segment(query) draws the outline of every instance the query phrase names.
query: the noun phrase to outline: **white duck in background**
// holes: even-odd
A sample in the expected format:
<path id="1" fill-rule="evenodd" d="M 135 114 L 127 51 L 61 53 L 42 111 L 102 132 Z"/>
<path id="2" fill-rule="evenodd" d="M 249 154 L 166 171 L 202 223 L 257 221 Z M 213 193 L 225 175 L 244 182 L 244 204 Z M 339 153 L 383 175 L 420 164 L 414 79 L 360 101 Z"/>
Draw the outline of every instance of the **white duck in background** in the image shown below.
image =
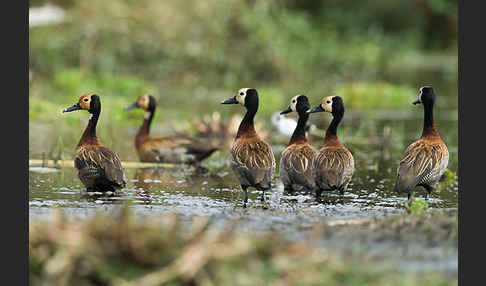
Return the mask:
<path id="1" fill-rule="evenodd" d="M 284 116 L 279 114 L 279 112 L 276 113 L 275 113 L 271 116 L 271 120 L 272 126 L 273 126 L 277 129 L 279 133 L 289 138 L 291 137 L 297 125 L 297 121 L 296 120 L 292 118 L 288 118 Z M 307 124 L 306 127 L 306 132 L 310 132 L 316 129 L 316 126 L 313 124 Z"/>
<path id="2" fill-rule="evenodd" d="M 271 117 L 272 126 L 273 126 L 277 129 L 279 133 L 287 137 L 291 137 L 297 125 L 297 121 L 291 118 L 287 118 L 283 116 L 281 116 L 278 111 L 277 113 L 274 113 Z"/>

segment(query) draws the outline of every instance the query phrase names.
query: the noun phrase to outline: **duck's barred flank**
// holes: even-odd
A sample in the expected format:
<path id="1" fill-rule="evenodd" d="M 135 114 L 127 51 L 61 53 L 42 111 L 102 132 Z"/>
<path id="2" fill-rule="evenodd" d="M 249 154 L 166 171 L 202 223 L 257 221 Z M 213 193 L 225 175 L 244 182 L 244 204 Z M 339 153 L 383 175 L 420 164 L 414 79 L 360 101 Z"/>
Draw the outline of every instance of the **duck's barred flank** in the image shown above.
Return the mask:
<path id="1" fill-rule="evenodd" d="M 233 146 L 231 151 L 232 157 L 236 164 L 245 166 L 251 169 L 269 169 L 275 166 L 275 159 L 273 153 L 269 144 L 263 141 L 250 138 L 250 139 L 238 139 Z"/>
<path id="2" fill-rule="evenodd" d="M 403 165 L 412 171 L 415 176 L 425 177 L 434 170 L 440 170 L 445 169 L 444 163 L 448 161 L 449 154 L 446 145 L 441 141 L 420 140 L 413 143 L 408 147 L 403 158 L 400 162 L 400 165 Z"/>
<path id="3" fill-rule="evenodd" d="M 400 163 L 397 172 L 398 177 L 396 191 L 400 193 L 406 192 L 407 193 L 411 192 L 414 187 L 418 185 L 426 185 L 427 187 L 431 186 L 438 181 L 447 168 L 449 156 L 448 149 L 442 140 L 426 140 L 422 139 L 413 143 L 406 149 L 405 154 Z"/>
<path id="4" fill-rule="evenodd" d="M 85 179 L 94 179 L 95 172 L 99 176 L 105 177 L 108 181 L 112 182 L 123 189 L 126 185 L 120 159 L 119 159 L 118 155 L 104 146 L 97 145 L 80 146 L 77 150 L 74 162 L 75 162 L 75 166 L 80 172 L 80 178 L 83 182 L 84 178 L 81 178 L 81 173 L 88 178 Z"/>
<path id="5" fill-rule="evenodd" d="M 321 189 L 339 189 L 348 185 L 354 172 L 354 159 L 351 153 L 343 146 L 326 146 L 321 148 L 313 162 L 313 170 L 314 176 L 318 185 Z"/>
<path id="6" fill-rule="evenodd" d="M 312 169 L 312 162 L 314 158 L 317 154 L 317 151 L 308 144 L 296 144 L 287 147 L 282 153 L 281 161 L 283 166 L 286 170 L 290 170 L 299 174 L 304 174 Z"/>
<path id="7" fill-rule="evenodd" d="M 292 192 L 297 191 L 302 191 L 310 192 L 314 190 L 316 186 L 312 172 L 312 164 L 313 160 L 317 154 L 316 150 L 308 143 L 302 144 L 293 144 L 289 146 L 282 152 L 282 156 L 280 162 L 280 178 L 286 191 Z"/>

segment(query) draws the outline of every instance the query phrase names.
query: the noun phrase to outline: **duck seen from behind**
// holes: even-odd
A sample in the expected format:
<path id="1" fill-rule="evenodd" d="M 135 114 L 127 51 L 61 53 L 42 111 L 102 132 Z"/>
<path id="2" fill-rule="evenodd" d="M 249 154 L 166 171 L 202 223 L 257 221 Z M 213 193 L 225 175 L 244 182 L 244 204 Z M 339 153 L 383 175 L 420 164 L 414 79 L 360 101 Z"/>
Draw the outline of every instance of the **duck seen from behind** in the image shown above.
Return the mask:
<path id="1" fill-rule="evenodd" d="M 248 200 L 247 187 L 253 187 L 262 192 L 261 200 L 264 201 L 265 191 L 271 190 L 271 182 L 275 166 L 275 160 L 273 152 L 270 145 L 261 139 L 256 132 L 254 126 L 254 117 L 257 112 L 259 104 L 259 97 L 256 89 L 252 88 L 240 88 L 235 96 L 221 102 L 221 104 L 242 104 L 247 110 L 247 111 L 239 126 L 234 142 L 231 149 L 231 163 L 232 169 L 236 175 L 244 192 L 244 206 L 245 208 Z"/>
<path id="2" fill-rule="evenodd" d="M 280 113 L 281 115 L 293 112 L 297 112 L 299 117 L 297 124 L 288 145 L 282 154 L 279 166 L 280 178 L 284 186 L 284 191 L 287 193 L 294 193 L 294 191 L 301 191 L 310 192 L 315 190 L 315 184 L 312 172 L 312 164 L 313 160 L 317 154 L 317 152 L 310 144 L 306 136 L 306 126 L 309 116 L 307 112 L 310 108 L 310 104 L 307 97 L 304 95 L 297 95 L 291 99 L 289 107 Z"/>
<path id="3" fill-rule="evenodd" d="M 318 152 L 312 163 L 313 175 L 317 187 L 316 194 L 317 199 L 320 200 L 322 191 L 327 191 L 338 190 L 342 196 L 346 190 L 355 170 L 354 165 L 354 159 L 352 153 L 339 141 L 337 133 L 337 128 L 343 117 L 344 113 L 344 106 L 342 98 L 338 96 L 329 96 L 322 99 L 321 104 L 311 110 L 308 110 L 307 113 L 323 112 L 328 112 L 332 114 L 333 118 L 326 132 L 323 145 Z"/>
<path id="4" fill-rule="evenodd" d="M 205 159 L 218 149 L 206 143 L 191 137 L 184 134 L 178 134 L 155 138 L 149 137 L 150 128 L 156 108 L 156 100 L 152 95 L 146 94 L 141 94 L 133 104 L 124 109 L 127 110 L 138 108 L 145 110 L 145 114 L 143 122 L 135 138 L 135 146 L 141 162 L 156 162 L 182 164 L 195 164 Z"/>
<path id="5" fill-rule="evenodd" d="M 113 192 L 126 186 L 126 182 L 122 166 L 118 155 L 108 148 L 100 144 L 96 135 L 96 127 L 101 111 L 101 104 L 100 97 L 95 94 L 85 94 L 79 98 L 79 102 L 72 106 L 63 110 L 63 113 L 79 110 L 87 110 L 92 115 L 86 128 L 75 150 L 75 154 L 74 163 L 75 167 L 78 171 L 78 177 L 87 189 L 87 191 L 99 191 L 104 192 L 109 191 Z"/>
<path id="6" fill-rule="evenodd" d="M 408 146 L 403 157 L 400 162 L 397 171 L 397 179 L 395 184 L 394 191 L 398 193 L 407 193 L 410 201 L 412 190 L 417 186 L 421 186 L 425 188 L 427 192 L 426 197 L 434 190 L 434 187 L 444 172 L 448 164 L 449 155 L 447 147 L 443 141 L 434 125 L 433 110 L 435 99 L 435 94 L 431 86 L 424 86 L 419 89 L 418 99 L 412 104 L 423 104 L 424 110 L 424 124 L 421 138 Z"/>

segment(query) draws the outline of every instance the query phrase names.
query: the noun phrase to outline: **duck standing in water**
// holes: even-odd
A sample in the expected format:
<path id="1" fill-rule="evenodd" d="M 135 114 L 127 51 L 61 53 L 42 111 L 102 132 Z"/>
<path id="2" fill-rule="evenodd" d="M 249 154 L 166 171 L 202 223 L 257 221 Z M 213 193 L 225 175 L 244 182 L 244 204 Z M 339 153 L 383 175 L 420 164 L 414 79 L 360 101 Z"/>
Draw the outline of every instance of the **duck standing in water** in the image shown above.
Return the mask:
<path id="1" fill-rule="evenodd" d="M 150 128 L 156 108 L 156 99 L 151 95 L 147 94 L 143 94 L 138 97 L 136 102 L 124 109 L 127 110 L 138 108 L 145 110 L 145 116 L 142 124 L 135 138 L 135 145 L 141 162 L 156 162 L 182 164 L 192 164 L 200 162 L 219 149 L 184 134 L 179 134 L 156 138 L 149 137 Z"/>
<path id="2" fill-rule="evenodd" d="M 397 179 L 395 184 L 394 191 L 398 193 L 407 193 L 410 201 L 412 190 L 417 186 L 421 186 L 425 188 L 427 192 L 426 197 L 434 190 L 434 187 L 444 172 L 448 164 L 449 155 L 447 147 L 443 141 L 434 125 L 433 112 L 433 107 L 435 100 L 435 95 L 432 87 L 426 86 L 419 89 L 418 99 L 412 104 L 423 104 L 424 108 L 424 124 L 421 138 L 408 146 L 403 157 L 400 162 L 397 171 Z"/>
<path id="3" fill-rule="evenodd" d="M 88 190 L 86 191 L 99 191 L 104 192 L 109 191 L 113 192 L 118 189 L 122 189 L 126 186 L 126 182 L 122 166 L 118 155 L 106 147 L 100 144 L 96 135 L 96 127 L 101 110 L 101 106 L 100 97 L 95 94 L 87 94 L 80 97 L 78 102 L 72 106 L 63 110 L 63 112 L 70 112 L 78 110 L 87 110 L 92 116 L 76 148 L 74 161 L 75 167 L 78 171 L 78 177 Z"/>
<path id="4" fill-rule="evenodd" d="M 275 166 L 275 160 L 273 152 L 270 145 L 261 139 L 256 132 L 254 126 L 254 117 L 258 110 L 259 100 L 256 89 L 250 88 L 243 88 L 238 90 L 236 95 L 220 103 L 223 104 L 242 104 L 247 110 L 247 111 L 239 126 L 238 131 L 231 149 L 231 166 L 239 181 L 244 192 L 244 206 L 245 208 L 248 200 L 247 188 L 251 186 L 262 192 L 261 200 L 264 201 L 265 191 L 271 190 L 271 182 Z"/>
<path id="5" fill-rule="evenodd" d="M 308 99 L 305 95 L 298 95 L 293 97 L 288 108 L 280 113 L 281 115 L 296 111 L 299 116 L 298 121 L 289 143 L 285 150 L 282 153 L 279 168 L 281 182 L 284 184 L 284 189 L 286 193 L 292 193 L 295 191 L 301 191 L 310 192 L 315 190 L 315 183 L 312 172 L 312 164 L 313 160 L 317 154 L 316 150 L 311 146 L 306 136 L 306 124 L 310 115 L 306 111 L 310 109 L 310 105 Z"/>
<path id="6" fill-rule="evenodd" d="M 312 164 L 313 172 L 313 176 L 317 186 L 316 196 L 319 201 L 322 191 L 327 191 L 338 190 L 342 196 L 346 190 L 355 170 L 354 165 L 354 159 L 351 153 L 339 140 L 337 134 L 337 128 L 344 115 L 344 106 L 342 98 L 338 96 L 329 96 L 322 99 L 321 104 L 311 110 L 308 110 L 307 113 L 323 112 L 328 112 L 332 114 L 333 118 L 326 132 L 323 145 L 314 159 Z"/>

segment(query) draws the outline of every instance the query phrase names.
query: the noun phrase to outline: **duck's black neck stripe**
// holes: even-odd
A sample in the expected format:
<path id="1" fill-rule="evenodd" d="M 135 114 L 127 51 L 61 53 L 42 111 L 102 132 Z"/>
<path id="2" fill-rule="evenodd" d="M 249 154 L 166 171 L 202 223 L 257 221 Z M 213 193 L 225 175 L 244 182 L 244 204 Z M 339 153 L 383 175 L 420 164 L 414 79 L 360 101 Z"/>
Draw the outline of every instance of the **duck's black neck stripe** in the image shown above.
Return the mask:
<path id="1" fill-rule="evenodd" d="M 252 109 L 248 109 L 244 117 L 239 126 L 236 138 L 245 137 L 250 137 L 256 135 L 256 132 L 254 128 L 254 119 L 256 112 L 256 111 L 253 107 Z"/>
<path id="2" fill-rule="evenodd" d="M 98 112 L 93 113 L 92 117 L 90 119 L 88 124 L 89 132 L 90 137 L 95 138 L 96 136 L 96 128 L 100 113 L 100 111 L 96 111 Z"/>
<path id="3" fill-rule="evenodd" d="M 434 127 L 433 108 L 433 103 L 429 103 L 429 104 L 424 105 L 424 128 Z"/>
<path id="4" fill-rule="evenodd" d="M 305 132 L 305 127 L 309 117 L 309 114 L 304 111 L 305 112 L 300 113 L 299 111 L 299 116 L 298 120 L 297 125 L 289 142 L 289 145 L 301 141 L 307 141 L 307 140 Z"/>
<path id="5" fill-rule="evenodd" d="M 328 128 L 326 132 L 326 134 L 337 136 L 337 130 L 338 126 L 341 121 L 343 117 L 343 114 L 341 113 L 334 114 L 333 112 L 333 118 L 329 127 Z"/>
<path id="6" fill-rule="evenodd" d="M 100 110 L 98 110 L 93 113 L 83 134 L 78 144 L 78 146 L 80 146 L 86 144 L 98 144 L 98 142 L 96 134 L 96 128 L 100 113 Z"/>
<path id="7" fill-rule="evenodd" d="M 438 135 L 434 125 L 433 107 L 434 103 L 432 102 L 430 103 L 424 103 L 424 122 L 422 136 Z"/>

